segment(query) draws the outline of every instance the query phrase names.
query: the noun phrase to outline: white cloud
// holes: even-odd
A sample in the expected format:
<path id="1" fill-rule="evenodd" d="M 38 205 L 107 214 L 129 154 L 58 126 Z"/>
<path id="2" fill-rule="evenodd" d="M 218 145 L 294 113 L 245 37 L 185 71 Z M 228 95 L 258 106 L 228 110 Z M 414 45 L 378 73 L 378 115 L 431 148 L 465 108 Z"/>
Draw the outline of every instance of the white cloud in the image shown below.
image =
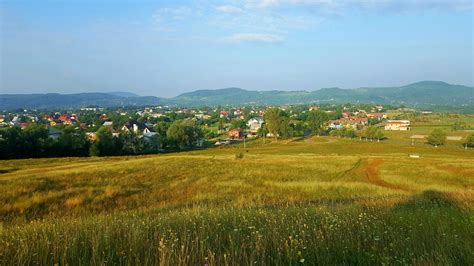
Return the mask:
<path id="1" fill-rule="evenodd" d="M 468 10 L 473 8 L 473 0 L 246 0 L 244 5 L 248 8 L 260 8 L 264 9 L 273 8 L 283 8 L 291 6 L 299 6 L 303 8 L 315 8 L 325 12 L 339 12 L 344 9 L 348 8 L 352 8 L 368 10 L 378 10 L 398 12 L 405 11 L 442 10 Z"/>
<path id="2" fill-rule="evenodd" d="M 242 8 L 237 7 L 228 5 L 225 5 L 221 6 L 216 6 L 215 9 L 216 10 L 223 13 L 241 13 L 243 12 Z"/>
<path id="3" fill-rule="evenodd" d="M 284 41 L 285 38 L 283 36 L 275 34 L 271 34 L 251 33 L 237 33 L 225 38 L 224 37 L 224 41 L 236 43 L 249 42 L 256 42 L 271 43 L 275 43 Z"/>

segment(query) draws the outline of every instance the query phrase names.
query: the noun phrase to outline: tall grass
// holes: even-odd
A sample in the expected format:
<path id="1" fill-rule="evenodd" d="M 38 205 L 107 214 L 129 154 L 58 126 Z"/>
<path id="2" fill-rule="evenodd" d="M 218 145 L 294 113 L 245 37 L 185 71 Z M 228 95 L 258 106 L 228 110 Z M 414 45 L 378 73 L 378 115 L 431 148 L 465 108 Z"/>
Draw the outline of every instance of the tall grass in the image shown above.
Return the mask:
<path id="1" fill-rule="evenodd" d="M 428 192 L 392 208 L 344 206 L 281 206 L 235 209 L 211 208 L 198 208 L 175 210 L 132 211 L 118 214 L 101 215 L 84 218 L 62 218 L 36 222 L 20 227 L 9 228 L 0 232 L 0 265 L 39 264 L 125 264 L 202 265 L 207 262 L 214 265 L 293 265 L 302 263 L 323 265 L 348 264 L 375 264 L 470 265 L 474 262 L 472 241 L 474 237 L 472 213 L 464 211 L 438 193 Z"/>
<path id="2" fill-rule="evenodd" d="M 236 155 L 243 151 L 239 146 L 169 155 L 127 157 L 18 160 L 0 162 L 0 265 L 49 264 L 125 265 L 150 264 L 173 265 L 236 265 L 361 264 L 474 265 L 474 216 L 473 203 L 474 154 L 461 150 L 442 151 L 425 147 L 409 147 L 378 143 L 361 143 L 345 140 L 330 141 L 315 139 L 312 143 L 296 142 L 270 144 L 248 143 L 248 152 L 236 161 Z M 406 155 L 416 150 L 423 157 L 414 161 Z"/>

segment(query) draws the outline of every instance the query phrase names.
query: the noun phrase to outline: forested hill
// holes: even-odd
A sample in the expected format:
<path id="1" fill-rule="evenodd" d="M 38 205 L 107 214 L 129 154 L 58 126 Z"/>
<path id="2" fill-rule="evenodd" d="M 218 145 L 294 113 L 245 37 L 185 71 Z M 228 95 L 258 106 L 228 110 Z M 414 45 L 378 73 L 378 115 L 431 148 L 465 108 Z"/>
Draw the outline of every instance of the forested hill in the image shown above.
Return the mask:
<path id="1" fill-rule="evenodd" d="M 90 93 L 68 94 L 26 94 L 18 95 L 6 94 L 0 95 L 0 109 L 25 108 L 59 108 L 93 106 L 109 107 L 116 106 L 135 106 L 158 105 L 199 106 L 234 105 L 267 105 L 337 103 L 374 103 L 400 105 L 429 108 L 435 106 L 470 107 L 474 106 L 474 87 L 455 85 L 437 81 L 424 81 L 399 87 L 360 88 L 354 89 L 327 88 L 311 91 L 252 91 L 236 88 L 231 88 L 212 90 L 199 90 L 182 94 L 173 98 L 162 98 L 151 96 L 144 97 L 126 93 Z"/>
<path id="2" fill-rule="evenodd" d="M 231 88 L 216 90 L 201 90 L 182 94 L 170 100 L 178 104 L 191 105 L 224 105 L 231 104 L 235 105 L 256 104 L 295 104 L 299 103 L 303 104 L 314 103 L 344 103 L 351 102 L 393 104 L 403 104 L 411 106 L 427 106 L 438 105 L 451 106 L 474 105 L 474 88 L 460 85 L 453 85 L 443 82 L 425 81 L 399 87 L 361 88 L 353 89 L 325 88 L 313 91 L 251 91 L 235 88 Z"/>
<path id="3" fill-rule="evenodd" d="M 31 108 L 38 108 L 42 109 L 55 108 L 73 108 L 93 106 L 98 107 L 138 106 L 154 105 L 164 103 L 164 100 L 160 98 L 152 96 L 134 96 L 134 94 L 128 93 L 88 93 L 66 94 L 51 93 L 45 94 L 0 94 L 0 109 Z"/>

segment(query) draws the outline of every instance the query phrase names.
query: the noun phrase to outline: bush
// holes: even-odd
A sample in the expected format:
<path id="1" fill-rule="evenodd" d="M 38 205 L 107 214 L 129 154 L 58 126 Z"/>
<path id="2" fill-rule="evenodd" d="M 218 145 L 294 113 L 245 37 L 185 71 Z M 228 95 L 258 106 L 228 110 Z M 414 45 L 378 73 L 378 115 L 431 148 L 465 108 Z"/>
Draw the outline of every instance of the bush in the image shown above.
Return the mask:
<path id="1" fill-rule="evenodd" d="M 470 134 L 472 135 L 467 136 L 465 141 L 464 144 L 468 147 L 474 147 L 474 134 Z"/>
<path id="2" fill-rule="evenodd" d="M 440 145 L 444 145 L 446 141 L 447 136 L 445 132 L 441 129 L 434 129 L 427 138 L 429 144 L 430 144 L 436 147 Z"/>
<path id="3" fill-rule="evenodd" d="M 236 160 L 241 159 L 245 158 L 244 157 L 244 153 L 240 152 L 236 154 L 235 153 L 235 158 Z"/>

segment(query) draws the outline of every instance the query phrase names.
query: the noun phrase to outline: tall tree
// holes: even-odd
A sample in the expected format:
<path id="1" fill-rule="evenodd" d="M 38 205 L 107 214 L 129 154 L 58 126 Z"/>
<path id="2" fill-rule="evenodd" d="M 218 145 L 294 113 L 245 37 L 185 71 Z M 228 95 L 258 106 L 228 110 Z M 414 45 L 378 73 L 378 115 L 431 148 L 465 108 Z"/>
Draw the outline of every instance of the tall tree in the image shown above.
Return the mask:
<path id="1" fill-rule="evenodd" d="M 310 129 L 312 130 L 312 134 L 314 135 L 315 134 L 319 136 L 319 135 L 323 133 L 324 129 L 323 128 L 324 123 L 326 123 L 329 119 L 327 113 L 323 111 L 319 110 L 313 110 L 309 112 L 309 113 L 306 120 Z"/>
<path id="2" fill-rule="evenodd" d="M 294 132 L 293 128 L 290 126 L 289 122 L 289 118 L 286 116 L 282 115 L 280 118 L 280 124 L 279 133 L 278 133 L 281 138 L 289 138 L 293 136 Z"/>
<path id="3" fill-rule="evenodd" d="M 447 136 L 445 132 L 441 129 L 437 128 L 432 131 L 427 138 L 428 143 L 436 147 L 437 147 L 440 145 L 444 145 L 446 141 Z"/>
<path id="4" fill-rule="evenodd" d="M 121 153 L 122 147 L 122 143 L 118 138 L 114 137 L 109 128 L 101 127 L 96 133 L 96 141 L 91 145 L 90 150 L 90 156 L 104 156 L 117 155 Z"/>
<path id="5" fill-rule="evenodd" d="M 276 140 L 280 132 L 282 120 L 283 114 L 282 116 L 282 111 L 278 108 L 270 108 L 266 110 L 264 117 L 265 123 L 266 121 L 266 126 L 269 132 L 273 135 Z"/>
<path id="6" fill-rule="evenodd" d="M 245 121 L 240 119 L 237 119 L 232 121 L 232 127 L 234 128 L 238 128 L 245 129 L 246 127 L 247 126 Z"/>
<path id="7" fill-rule="evenodd" d="M 193 124 L 191 120 L 180 120 L 173 122 L 167 131 L 167 138 L 171 144 L 178 148 L 183 149 L 190 148 L 196 145 L 197 141 L 203 136 L 201 129 Z"/>
<path id="8" fill-rule="evenodd" d="M 469 147 L 474 147 L 474 134 L 471 134 L 467 136 L 465 140 L 464 144 L 466 148 Z"/>
<path id="9" fill-rule="evenodd" d="M 63 129 L 58 139 L 57 140 L 56 144 L 58 155 L 63 156 L 87 156 L 89 153 L 89 148 L 90 144 L 88 140 L 86 139 L 85 134 L 81 131 L 76 131 L 73 126 L 68 126 Z"/>

